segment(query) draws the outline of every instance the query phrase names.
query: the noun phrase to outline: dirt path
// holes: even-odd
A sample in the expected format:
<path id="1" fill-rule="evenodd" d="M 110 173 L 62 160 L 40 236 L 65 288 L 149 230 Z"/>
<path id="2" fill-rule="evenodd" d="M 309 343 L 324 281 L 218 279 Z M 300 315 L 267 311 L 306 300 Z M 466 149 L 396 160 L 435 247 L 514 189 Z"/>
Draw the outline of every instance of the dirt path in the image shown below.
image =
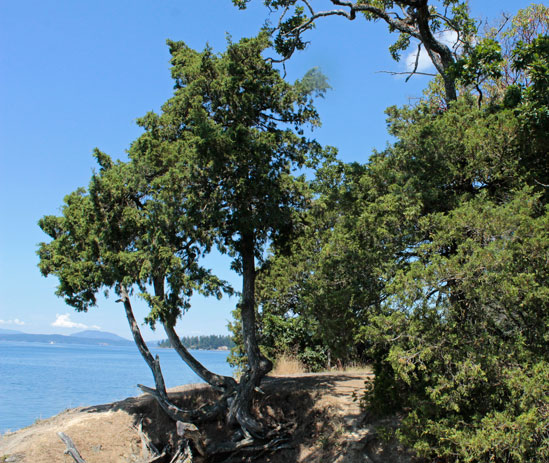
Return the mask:
<path id="1" fill-rule="evenodd" d="M 273 386 L 286 390 L 301 391 L 313 399 L 311 404 L 295 400 L 296 406 L 303 407 L 299 412 L 301 422 L 300 429 L 295 438 L 295 450 L 288 452 L 284 452 L 266 460 L 275 463 L 287 463 L 291 462 L 304 463 L 408 463 L 412 461 L 411 455 L 402 448 L 394 438 L 387 439 L 387 432 L 380 435 L 377 431 L 381 426 L 385 432 L 395 427 L 398 422 L 398 417 L 388 417 L 378 420 L 367 420 L 358 400 L 364 393 L 365 382 L 373 380 L 373 374 L 368 370 L 353 372 L 336 372 L 313 374 L 304 374 L 275 378 Z M 307 411 L 309 404 L 311 409 Z"/>
<path id="2" fill-rule="evenodd" d="M 371 372 L 365 370 L 358 372 L 341 372 L 313 374 L 303 374 L 280 377 L 268 377 L 262 387 L 264 394 L 258 398 L 257 409 L 268 420 L 285 420 L 296 423 L 292 448 L 255 460 L 276 463 L 304 462 L 311 463 L 348 463 L 388 461 L 401 462 L 410 461 L 393 454 L 391 459 L 379 459 L 387 453 L 375 440 L 375 428 L 363 423 L 364 416 L 355 397 L 364 391 L 364 383 L 372 378 Z M 149 396 L 141 396 L 110 404 L 91 407 L 72 409 L 23 429 L 0 437 L 0 462 L 21 463 L 25 462 L 72 463 L 72 459 L 64 454 L 65 447 L 57 435 L 60 430 L 70 436 L 87 463 L 136 462 L 141 453 L 141 441 L 136 427 L 141 420 L 145 420 L 150 430 L 155 425 L 157 434 L 161 435 L 164 427 L 173 426 Z M 199 401 L 210 392 L 206 386 L 195 385 L 177 388 L 170 391 L 170 397 L 175 401 Z"/>

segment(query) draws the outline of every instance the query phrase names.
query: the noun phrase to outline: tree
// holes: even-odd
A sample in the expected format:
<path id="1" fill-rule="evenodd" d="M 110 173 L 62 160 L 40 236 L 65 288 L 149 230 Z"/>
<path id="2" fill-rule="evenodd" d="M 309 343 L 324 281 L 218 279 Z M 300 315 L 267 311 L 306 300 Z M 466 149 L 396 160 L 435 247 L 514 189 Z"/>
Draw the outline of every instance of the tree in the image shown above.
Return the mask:
<path id="1" fill-rule="evenodd" d="M 322 154 L 319 145 L 303 136 L 302 125 L 320 123 L 311 99 L 323 94 L 327 87 L 324 77 L 314 69 L 292 86 L 260 55 L 270 44 L 266 33 L 255 38 L 229 44 L 226 53 L 216 56 L 208 46 L 201 54 L 179 42 L 169 42 L 175 88 L 174 96 L 163 105 L 161 114 L 149 113 L 137 122 L 146 130 L 130 147 L 128 163 L 115 163 L 106 155 L 96 150 L 101 172 L 93 176 L 88 192 L 79 190 L 67 197 L 62 217 L 45 217 L 39 224 L 54 240 L 40 245 L 40 267 L 43 275 L 54 274 L 59 278 L 58 294 L 78 310 L 86 310 L 96 302 L 95 294 L 103 288 L 113 288 L 124 304 L 135 340 L 155 376 L 156 391 L 145 387 L 174 419 L 196 421 L 228 409 L 229 422 L 239 424 L 245 436 L 262 436 L 262 425 L 250 414 L 253 392 L 272 365 L 260 352 L 256 340 L 255 297 L 256 259 L 261 258 L 266 243 L 283 243 L 292 233 L 298 222 L 299 211 L 308 206 L 304 177 L 293 177 L 293 171 L 311 163 Z M 184 347 L 174 329 L 177 320 L 189 306 L 188 300 L 193 291 L 216 295 L 230 288 L 198 264 L 199 258 L 215 244 L 233 257 L 233 268 L 242 275 L 243 285 L 239 307 L 248 366 L 237 386 L 233 379 L 214 375 L 197 362 Z M 158 360 L 153 359 L 141 338 L 131 310 L 130 297 L 135 286 L 151 308 L 147 321 L 152 325 L 160 321 L 175 349 L 205 380 L 224 393 L 219 402 L 207 412 L 178 410 L 167 398 Z"/>
<path id="2" fill-rule="evenodd" d="M 310 71 L 304 79 L 290 86 L 261 54 L 270 44 L 267 34 L 229 45 L 226 53 L 217 57 L 208 48 L 199 54 L 181 43 L 169 42 L 177 91 L 163 107 L 162 115 L 149 114 L 139 122 L 147 132 L 132 148 L 130 155 L 136 163 L 154 164 L 159 171 L 185 172 L 187 213 L 199 228 L 211 230 L 220 250 L 234 257 L 233 266 L 242 276 L 243 284 L 239 309 L 242 322 L 242 335 L 249 367 L 243 375 L 229 413 L 230 419 L 238 422 L 245 431 L 259 436 L 262 428 L 249 413 L 253 391 L 272 365 L 259 351 L 256 336 L 255 305 L 255 262 L 268 242 L 283 243 L 296 225 L 297 212 L 307 206 L 303 180 L 292 177 L 292 170 L 307 165 L 311 155 L 320 156 L 320 147 L 303 136 L 301 126 L 306 123 L 318 125 L 318 116 L 312 105 L 312 95 L 323 95 L 327 87 L 324 79 L 317 70 Z M 158 153 L 175 146 L 175 158 L 166 160 Z"/>
<path id="3" fill-rule="evenodd" d="M 347 336 L 346 347 L 366 346 L 375 371 L 374 387 L 366 391 L 363 403 L 379 414 L 397 410 L 405 417 L 396 435 L 424 458 L 445 462 L 515 462 L 546 461 L 549 457 L 548 431 L 549 369 L 549 276 L 546 263 L 549 250 L 548 167 L 548 49 L 546 36 L 518 42 L 510 54 L 512 68 L 521 75 L 519 84 L 480 102 L 466 87 L 451 106 L 443 111 L 428 98 L 414 106 L 388 108 L 389 131 L 397 141 L 361 166 L 341 166 L 342 174 L 316 179 L 319 185 L 304 235 L 294 242 L 290 257 L 276 251 L 260 280 L 262 339 L 272 357 L 291 344 L 313 339 L 328 345 L 330 325 L 335 323 Z M 341 315 L 356 315 L 357 326 L 350 328 Z M 494 69 L 507 64 L 499 59 Z M 315 303 L 329 301 L 326 308 Z"/>
<path id="4" fill-rule="evenodd" d="M 365 178 L 367 166 L 337 162 L 327 164 L 317 171 L 317 176 L 312 185 L 316 195 L 307 214 L 302 234 L 293 241 L 289 252 L 275 248 L 259 274 L 260 344 L 272 359 L 285 354 L 295 355 L 308 369 L 313 371 L 332 366 L 364 361 L 364 343 L 356 338 L 360 328 L 379 304 L 382 293 L 383 282 L 380 277 L 386 253 L 380 252 L 378 245 L 382 240 L 389 244 L 383 231 L 395 218 L 387 202 L 377 202 L 377 211 L 372 211 L 372 223 L 361 224 L 360 211 L 367 200 L 361 180 Z M 387 244 L 387 250 L 393 247 Z"/>
<path id="5" fill-rule="evenodd" d="M 354 21 L 360 14 L 368 21 L 383 20 L 388 26 L 390 32 L 399 32 L 398 40 L 389 48 L 393 58 L 398 61 L 402 52 L 410 47 L 415 40 L 418 44 L 415 65 L 409 76 L 417 72 L 419 56 L 422 50 L 426 51 L 443 81 L 446 103 L 457 99 L 457 92 L 455 78 L 451 71 L 457 57 L 464 46 L 471 47 L 473 38 L 476 33 L 476 26 L 468 14 L 467 1 L 445 0 L 438 2 L 438 8 L 427 0 L 392 0 L 354 1 L 330 0 L 331 4 L 338 8 L 320 11 L 314 8 L 315 2 L 307 0 L 266 0 L 265 5 L 274 10 L 282 10 L 278 23 L 271 31 L 276 34 L 275 43 L 276 49 L 283 59 L 289 58 L 295 51 L 304 49 L 307 42 L 303 40 L 303 34 L 313 28 L 316 22 L 321 18 L 332 16 L 341 16 Z M 249 0 L 233 0 L 234 4 L 241 8 L 245 8 Z M 454 45 L 450 47 L 444 37 L 448 34 L 453 37 Z"/>
<path id="6" fill-rule="evenodd" d="M 485 34 L 487 38 L 495 39 L 501 45 L 503 62 L 501 65 L 501 77 L 498 82 L 494 84 L 495 89 L 491 92 L 496 92 L 503 96 L 508 87 L 513 86 L 522 86 L 527 87 L 530 81 L 527 73 L 513 65 L 513 54 L 516 49 L 519 42 L 528 45 L 540 36 L 547 36 L 549 33 L 549 7 L 539 4 L 534 4 L 524 9 L 518 11 L 516 15 L 512 18 L 504 18 L 503 23 L 500 27 L 492 27 Z"/>
<path id="7" fill-rule="evenodd" d="M 549 419 L 546 406 L 549 392 L 548 373 L 549 276 L 545 260 L 549 248 L 547 190 L 542 178 L 547 178 L 549 161 L 546 145 L 539 142 L 546 139 L 546 77 L 547 53 L 543 36 L 526 45 L 517 45 L 514 66 L 523 67 L 532 83 L 521 89 L 512 109 L 496 102 L 475 109 L 472 96 L 463 96 L 444 113 L 434 113 L 428 103 L 414 108 L 390 109 L 391 130 L 398 142 L 373 164 L 381 162 L 390 169 L 405 198 L 414 195 L 422 213 L 413 222 L 403 221 L 393 232 L 416 237 L 408 243 L 409 261 L 389 277 L 385 290 L 388 296 L 381 309 L 363 328 L 363 337 L 371 342 L 376 375 L 374 389 L 367 392 L 366 401 L 379 411 L 394 408 L 408 410 L 398 435 L 422 456 L 447 461 L 504 461 L 511 462 L 544 461 L 549 457 L 547 442 Z"/>
<path id="8" fill-rule="evenodd" d="M 61 216 L 46 216 L 39 221 L 40 226 L 53 240 L 48 243 L 41 243 L 38 251 L 40 270 L 44 276 L 54 274 L 59 280 L 57 294 L 78 311 L 86 311 L 95 305 L 97 292 L 113 290 L 123 304 L 136 345 L 153 373 L 156 389 L 139 386 L 146 392 L 152 393 L 169 416 L 177 421 L 197 421 L 211 417 L 220 411 L 220 407 L 197 411 L 181 410 L 168 400 L 158 357 L 154 359 L 143 339 L 133 313 L 130 297 L 137 290 L 150 306 L 148 321 L 152 326 L 160 320 L 169 338 L 178 338 L 174 328 L 178 318 L 189 308 L 189 299 L 194 292 L 220 297 L 223 290 L 229 290 L 228 286 L 198 264 L 198 259 L 207 243 L 191 226 L 185 214 L 185 204 L 181 201 L 183 184 L 166 182 L 166 178 L 155 178 L 151 183 L 132 163 L 114 162 L 105 154 L 96 149 L 94 154 L 100 166 L 99 172 L 93 175 L 87 190 L 79 189 L 66 197 Z M 216 375 L 199 363 L 178 341 L 172 343 L 184 361 L 203 379 L 217 388 L 229 392 L 236 386 L 233 378 Z"/>
<path id="9" fill-rule="evenodd" d="M 457 60 L 451 72 L 460 86 L 465 87 L 464 91 L 475 90 L 479 98 L 479 106 L 483 101 L 484 93 L 488 96 L 488 103 L 501 103 L 508 90 L 529 87 L 531 80 L 527 70 L 516 65 L 514 55 L 520 43 L 524 45 L 531 45 L 540 36 L 546 36 L 549 31 L 549 8 L 539 4 L 533 4 L 527 8 L 519 11 L 512 19 L 504 15 L 502 23 L 499 27 L 492 27 L 477 36 L 475 42 L 464 46 L 464 52 Z M 516 96 L 516 91 L 511 93 Z"/>

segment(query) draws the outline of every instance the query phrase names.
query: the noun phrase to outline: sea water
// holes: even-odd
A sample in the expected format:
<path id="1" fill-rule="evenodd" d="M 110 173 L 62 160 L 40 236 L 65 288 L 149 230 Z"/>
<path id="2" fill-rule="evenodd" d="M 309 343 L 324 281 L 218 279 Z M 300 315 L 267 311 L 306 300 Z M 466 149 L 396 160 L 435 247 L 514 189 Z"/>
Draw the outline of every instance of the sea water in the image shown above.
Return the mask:
<path id="1" fill-rule="evenodd" d="M 0 341 L 0 434 L 30 425 L 37 420 L 48 418 L 68 408 L 103 404 L 141 394 L 137 384 L 155 387 L 151 372 L 135 346 L 109 346 L 54 344 Z M 202 382 L 187 366 L 172 349 L 151 348 L 153 355 L 158 353 L 167 388 L 183 384 Z M 229 376 L 233 373 L 227 361 L 227 351 L 192 351 L 198 360 L 213 372 Z"/>

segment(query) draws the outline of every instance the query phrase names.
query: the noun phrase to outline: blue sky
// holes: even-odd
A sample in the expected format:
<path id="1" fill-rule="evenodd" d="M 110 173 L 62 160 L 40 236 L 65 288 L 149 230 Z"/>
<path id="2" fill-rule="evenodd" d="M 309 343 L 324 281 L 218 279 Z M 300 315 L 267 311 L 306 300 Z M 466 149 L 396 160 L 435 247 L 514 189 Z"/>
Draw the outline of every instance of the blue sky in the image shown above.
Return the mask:
<path id="1" fill-rule="evenodd" d="M 0 210 L 2 221 L 0 228 L 0 328 L 15 329 L 31 333 L 54 333 L 67 334 L 93 327 L 130 337 L 123 309 L 112 300 L 101 299 L 98 306 L 87 313 L 77 313 L 54 295 L 56 279 L 42 277 L 37 269 L 36 244 L 47 239 L 36 224 L 41 216 L 58 213 L 65 195 L 88 182 L 94 167 L 92 151 L 95 146 L 117 158 L 124 159 L 129 144 L 141 133 L 134 121 L 148 111 L 155 110 L 171 95 L 173 85 L 169 75 L 169 55 L 165 39 L 182 40 L 193 48 L 202 49 L 207 42 L 217 51 L 224 50 L 227 32 L 236 42 L 240 37 L 254 35 L 269 15 L 261 0 L 254 0 L 247 11 L 236 10 L 229 0 L 159 0 L 155 2 L 142 0 L 22 0 L 18 2 L 0 0 Z M 392 104 L 404 104 L 420 96 L 429 79 L 424 76 L 408 81 L 378 72 L 384 70 L 401 71 L 405 69 L 405 57 L 399 64 L 391 60 L 386 48 L 394 40 L 383 23 L 350 22 L 342 18 L 327 18 L 309 36 L 310 46 L 287 62 L 287 77 L 291 80 L 301 77 L 310 67 L 319 66 L 328 77 L 333 89 L 317 105 L 324 125 L 313 134 L 321 143 L 337 146 L 342 160 L 365 162 L 374 148 L 383 149 L 387 142 L 384 109 Z M 223 334 L 237 299 L 214 300 L 195 297 L 191 309 L 177 326 L 181 335 Z M 531 3 L 526 1 L 498 1 L 472 0 L 471 7 L 474 16 L 496 20 L 503 11 L 513 14 Z M 218 275 L 232 282 L 239 289 L 239 278 L 229 271 L 229 259 L 215 255 L 206 260 Z M 136 317 L 141 320 L 146 314 L 145 304 L 135 301 Z M 162 331 L 154 333 L 144 329 L 146 339 L 164 338 Z"/>

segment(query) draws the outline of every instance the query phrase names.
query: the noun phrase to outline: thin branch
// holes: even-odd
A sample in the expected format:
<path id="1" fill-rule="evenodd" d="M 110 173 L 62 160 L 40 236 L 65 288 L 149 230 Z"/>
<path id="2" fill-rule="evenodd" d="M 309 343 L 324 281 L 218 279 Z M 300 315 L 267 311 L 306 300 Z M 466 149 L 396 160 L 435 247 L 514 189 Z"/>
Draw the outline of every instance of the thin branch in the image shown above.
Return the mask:
<path id="1" fill-rule="evenodd" d="M 545 188 L 549 188 L 549 185 L 545 184 L 542 183 L 535 179 L 534 178 L 534 182 L 541 186 Z"/>
<path id="2" fill-rule="evenodd" d="M 356 16 L 356 12 L 368 12 L 380 18 L 399 31 L 407 33 L 416 38 L 420 39 L 419 31 L 411 27 L 405 20 L 392 18 L 389 13 L 381 9 L 368 4 L 354 4 L 350 1 L 332 0 L 330 1 L 335 5 L 347 7 L 351 9 L 350 15 L 353 20 Z"/>
<path id="3" fill-rule="evenodd" d="M 510 16 L 508 14 L 504 13 L 502 15 L 504 19 L 503 23 L 501 25 L 498 29 L 496 35 L 499 35 L 506 25 L 509 20 L 510 20 Z"/>
<path id="4" fill-rule="evenodd" d="M 308 8 L 310 12 L 311 15 L 314 15 L 315 14 L 313 9 L 308 0 L 302 0 Z"/>
<path id="5" fill-rule="evenodd" d="M 431 13 L 432 18 L 433 17 L 436 17 L 442 20 L 448 24 L 451 28 L 453 30 L 459 33 L 459 29 L 455 23 L 454 22 L 444 15 L 442 15 L 439 13 L 433 12 L 435 13 Z"/>
<path id="6" fill-rule="evenodd" d="M 286 6 L 281 14 L 279 19 L 277 28 L 281 28 L 280 27 L 284 18 L 289 10 L 289 6 Z"/>
<path id="7" fill-rule="evenodd" d="M 421 52 L 421 48 L 422 44 L 420 42 L 418 45 L 418 48 L 415 60 L 414 68 L 412 72 L 410 74 L 405 80 L 407 83 L 412 76 L 412 75 L 416 73 L 418 67 L 420 54 Z"/>
<path id="8" fill-rule="evenodd" d="M 293 35 L 298 36 L 303 32 L 317 19 L 321 17 L 334 16 L 343 16 L 350 20 L 355 20 L 355 15 L 347 12 L 343 10 L 329 10 L 313 14 L 309 19 L 300 25 L 282 35 L 285 36 Z"/>
<path id="9" fill-rule="evenodd" d="M 480 83 L 477 83 L 475 86 L 476 89 L 479 95 L 478 102 L 478 107 L 480 110 L 482 102 L 483 98 L 483 93 L 480 86 Z"/>
<path id="10" fill-rule="evenodd" d="M 409 71 L 405 72 L 401 72 L 389 71 L 382 70 L 380 71 L 376 71 L 376 73 L 385 73 L 393 75 L 410 75 L 412 74 L 430 76 L 435 76 L 438 75 L 433 73 L 417 72 L 413 73 Z"/>
<path id="11" fill-rule="evenodd" d="M 466 44 L 466 43 L 462 38 L 462 34 L 460 29 L 450 23 L 448 18 L 438 14 L 433 14 L 433 16 L 436 16 L 441 18 L 447 20 L 449 25 L 450 25 L 450 29 L 446 29 L 442 32 L 450 31 L 454 31 L 457 35 L 457 37 L 455 43 L 451 46 L 454 51 L 454 56 L 458 57 L 457 56 L 457 51 L 459 47 L 458 43 L 459 44 L 467 45 Z"/>
<path id="12" fill-rule="evenodd" d="M 266 62 L 273 64 L 282 64 L 283 69 L 283 73 L 282 77 L 285 79 L 287 74 L 286 69 L 285 62 L 290 59 L 291 56 L 287 56 L 287 57 L 279 59 L 274 58 L 270 57 L 266 58 Z"/>
<path id="13" fill-rule="evenodd" d="M 310 5 L 304 0 L 310 11 L 311 16 L 307 21 L 283 35 L 298 35 L 304 31 L 318 18 L 332 16 L 342 16 L 352 21 L 356 18 L 356 12 L 368 12 L 380 18 L 399 31 L 407 33 L 420 40 L 419 32 L 413 28 L 404 20 L 399 18 L 398 14 L 391 12 L 389 13 L 379 8 L 366 4 L 355 4 L 345 1 L 331 0 L 334 5 L 348 7 L 350 11 L 338 9 L 315 12 Z M 390 14 L 395 14 L 396 18 L 392 18 Z"/>

